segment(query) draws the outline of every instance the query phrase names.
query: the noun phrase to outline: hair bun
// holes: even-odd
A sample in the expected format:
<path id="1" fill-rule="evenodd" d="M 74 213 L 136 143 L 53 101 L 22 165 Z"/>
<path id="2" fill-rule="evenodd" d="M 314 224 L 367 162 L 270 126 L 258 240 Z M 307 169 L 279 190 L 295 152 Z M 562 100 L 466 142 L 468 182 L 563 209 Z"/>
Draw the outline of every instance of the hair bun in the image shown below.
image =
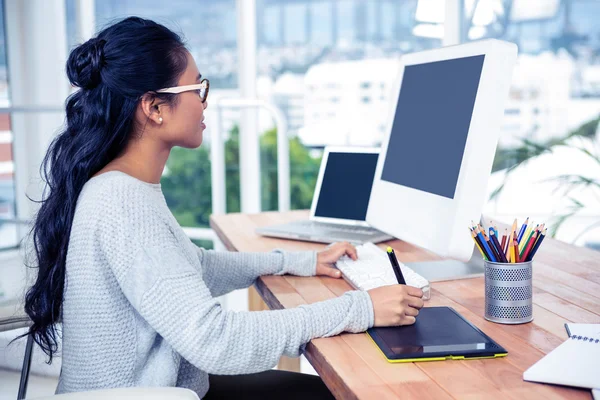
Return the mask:
<path id="1" fill-rule="evenodd" d="M 93 89 L 101 83 L 101 71 L 105 64 L 104 52 L 104 48 L 106 41 L 103 39 L 93 38 L 80 45 L 71 51 L 67 64 L 67 74 L 71 83 L 75 86 L 87 89 Z"/>

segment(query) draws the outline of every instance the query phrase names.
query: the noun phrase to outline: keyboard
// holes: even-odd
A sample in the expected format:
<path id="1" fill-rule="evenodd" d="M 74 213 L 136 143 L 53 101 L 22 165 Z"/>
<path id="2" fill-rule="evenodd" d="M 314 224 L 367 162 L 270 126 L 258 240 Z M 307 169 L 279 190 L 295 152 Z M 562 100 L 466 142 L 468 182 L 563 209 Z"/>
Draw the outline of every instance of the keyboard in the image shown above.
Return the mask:
<path id="1" fill-rule="evenodd" d="M 307 233 L 322 232 L 338 232 L 358 234 L 365 235 L 373 235 L 380 232 L 372 228 L 360 226 L 356 226 L 337 224 L 326 223 L 317 221 L 299 221 L 295 224 Z"/>
<path id="2" fill-rule="evenodd" d="M 350 283 L 354 288 L 366 291 L 375 288 L 388 285 L 398 284 L 390 262 L 387 253 L 372 243 L 369 242 L 362 245 L 356 246 L 359 258 L 355 261 L 348 256 L 344 256 L 339 259 L 336 264 L 337 268 L 342 272 L 344 279 Z M 424 294 L 423 299 L 426 300 L 430 299 L 430 284 L 426 279 L 399 261 L 402 273 L 407 284 L 422 289 Z"/>

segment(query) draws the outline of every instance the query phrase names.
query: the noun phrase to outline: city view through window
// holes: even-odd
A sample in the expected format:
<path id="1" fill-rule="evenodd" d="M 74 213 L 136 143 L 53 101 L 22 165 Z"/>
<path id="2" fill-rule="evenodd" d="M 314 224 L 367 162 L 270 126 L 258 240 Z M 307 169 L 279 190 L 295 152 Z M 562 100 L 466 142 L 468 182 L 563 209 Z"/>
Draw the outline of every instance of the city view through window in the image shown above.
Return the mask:
<path id="1" fill-rule="evenodd" d="M 595 20 L 600 13 L 600 2 L 592 0 L 465 0 L 461 33 L 462 42 L 492 38 L 515 42 L 519 47 L 519 56 L 507 105 L 491 183 L 485 214 L 501 220 L 519 215 L 548 219 L 575 211 L 556 233 L 558 238 L 595 248 L 600 242 L 600 231 L 585 230 L 599 220 L 598 182 L 574 189 L 570 184 L 598 173 L 596 135 L 600 105 L 600 27 Z M 257 97 L 276 105 L 286 117 L 290 136 L 291 200 L 292 209 L 309 208 L 324 145 L 379 146 L 385 133 L 392 86 L 397 76 L 399 59 L 403 54 L 440 47 L 447 25 L 444 0 L 257 0 Z M 133 15 L 151 18 L 183 33 L 201 72 L 211 83 L 205 142 L 198 150 L 173 149 L 161 184 L 170 207 L 182 226 L 206 227 L 212 209 L 211 196 L 210 130 L 217 115 L 210 108 L 211 97 L 239 97 L 238 39 L 236 1 L 174 0 L 167 6 L 157 0 L 108 0 L 95 2 L 97 29 L 117 18 Z M 259 114 L 262 210 L 277 209 L 277 165 L 276 132 L 271 117 Z M 240 211 L 239 166 L 239 110 L 226 110 L 221 115 L 225 139 L 227 212 Z M 0 218 L 15 217 L 14 172 L 19 166 L 14 164 L 9 114 L 0 113 Z M 4 28 L 0 32 L 0 101 L 3 106 L 10 105 L 10 81 L 6 65 Z M 74 0 L 66 0 L 67 44 L 69 49 L 76 45 Z M 14 226 L 0 221 L 0 249 L 16 245 Z M 550 200 L 542 211 L 536 205 L 540 195 Z M 572 162 L 592 156 L 591 164 Z M 565 181 L 538 182 L 563 176 Z"/>

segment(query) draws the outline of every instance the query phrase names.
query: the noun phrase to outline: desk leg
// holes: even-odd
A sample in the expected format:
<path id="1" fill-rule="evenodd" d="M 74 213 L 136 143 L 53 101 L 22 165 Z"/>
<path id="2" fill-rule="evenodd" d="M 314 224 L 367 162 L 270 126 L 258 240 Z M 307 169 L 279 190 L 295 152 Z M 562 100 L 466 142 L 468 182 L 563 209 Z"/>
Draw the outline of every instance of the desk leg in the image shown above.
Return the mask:
<path id="1" fill-rule="evenodd" d="M 248 292 L 248 305 L 250 311 L 258 311 L 269 310 L 268 306 L 262 299 L 254 286 L 250 286 Z"/>
<path id="2" fill-rule="evenodd" d="M 248 294 L 248 303 L 250 311 L 258 311 L 269 310 L 269 308 L 259 295 L 254 286 L 250 286 Z M 287 371 L 296 372 L 300 372 L 300 358 L 293 358 L 282 356 L 278 364 L 278 369 Z"/>

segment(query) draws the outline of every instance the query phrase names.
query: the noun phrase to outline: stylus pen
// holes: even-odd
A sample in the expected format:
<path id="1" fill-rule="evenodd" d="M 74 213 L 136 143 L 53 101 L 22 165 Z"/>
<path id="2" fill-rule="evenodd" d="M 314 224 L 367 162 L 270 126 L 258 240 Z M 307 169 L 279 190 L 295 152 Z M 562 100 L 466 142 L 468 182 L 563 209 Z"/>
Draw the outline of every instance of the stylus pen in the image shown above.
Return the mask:
<path id="1" fill-rule="evenodd" d="M 395 255 L 394 250 L 390 247 L 388 245 L 387 252 L 388 256 L 392 265 L 396 278 L 399 284 L 406 285 L 406 282 L 401 271 L 399 264 Z"/>

